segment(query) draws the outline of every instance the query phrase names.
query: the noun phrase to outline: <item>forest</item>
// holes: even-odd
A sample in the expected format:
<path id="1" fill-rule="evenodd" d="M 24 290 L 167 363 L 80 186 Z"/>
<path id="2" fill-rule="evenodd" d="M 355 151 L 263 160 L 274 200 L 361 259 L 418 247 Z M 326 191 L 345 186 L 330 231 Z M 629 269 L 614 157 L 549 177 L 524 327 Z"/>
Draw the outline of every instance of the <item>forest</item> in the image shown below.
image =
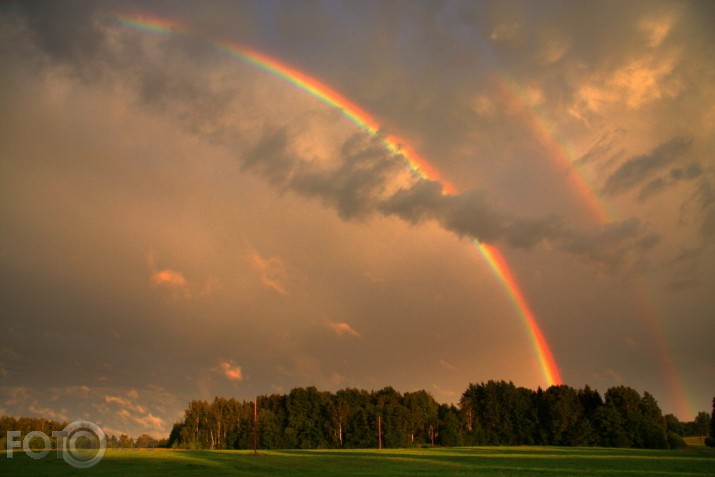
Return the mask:
<path id="1" fill-rule="evenodd" d="M 625 386 L 610 387 L 603 395 L 588 386 L 578 389 L 565 385 L 533 390 L 500 380 L 468 385 L 457 405 L 440 404 L 425 390 L 401 393 L 389 386 L 375 392 L 349 388 L 334 392 L 320 391 L 313 387 L 291 389 L 290 393 L 259 396 L 255 401 L 240 401 L 233 398 L 216 397 L 213 401 L 192 400 L 184 412 L 184 419 L 175 423 L 168 438 L 157 439 L 145 434 L 135 437 L 124 434 L 107 436 L 107 447 L 129 448 L 166 447 L 200 449 L 252 449 L 254 445 L 259 449 L 388 448 L 435 446 L 522 445 L 591 446 L 642 448 L 685 448 L 684 436 L 699 436 L 709 445 L 715 445 L 715 397 L 712 413 L 700 412 L 692 422 L 681 422 L 672 414 L 664 415 L 654 397 Z M 51 430 L 62 430 L 68 424 L 42 418 L 0 416 L 0 444 L 4 445 L 6 431 L 19 430 L 23 436 L 34 429 L 51 435 Z"/>
<path id="2" fill-rule="evenodd" d="M 641 448 L 677 448 L 685 446 L 682 436 L 691 435 L 715 436 L 715 408 L 712 416 L 703 411 L 690 423 L 682 423 L 673 415 L 664 415 L 654 397 L 625 386 L 610 387 L 603 395 L 587 386 L 582 389 L 561 385 L 535 391 L 503 381 L 490 381 L 479 384 L 469 384 L 457 406 L 440 404 L 425 390 L 401 393 L 390 387 L 375 391 L 344 389 L 335 392 L 319 391 L 314 387 L 292 389 L 288 394 L 256 397 L 255 402 L 216 397 L 212 402 L 196 400 L 190 402 L 183 420 L 174 424 L 167 444 L 171 447 L 221 449 L 249 449 L 255 446 L 265 449 L 292 448 L 374 448 L 379 446 L 395 448 L 421 446 L 521 445 L 594 446 Z"/>

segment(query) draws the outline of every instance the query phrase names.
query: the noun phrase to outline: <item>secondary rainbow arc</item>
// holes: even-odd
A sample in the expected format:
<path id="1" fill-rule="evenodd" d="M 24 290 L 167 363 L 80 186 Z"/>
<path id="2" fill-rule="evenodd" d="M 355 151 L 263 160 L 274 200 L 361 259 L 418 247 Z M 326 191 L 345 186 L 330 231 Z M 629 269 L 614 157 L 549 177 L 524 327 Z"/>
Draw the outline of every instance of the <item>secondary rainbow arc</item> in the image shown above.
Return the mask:
<path id="1" fill-rule="evenodd" d="M 339 109 L 345 117 L 370 135 L 379 135 L 388 150 L 392 153 L 401 157 L 407 165 L 418 177 L 441 184 L 443 194 L 458 194 L 457 188 L 447 180 L 442 177 L 434 167 L 397 135 L 381 133 L 380 123 L 368 112 L 336 91 L 330 88 L 315 78 L 259 51 L 225 40 L 209 40 L 198 38 L 221 52 L 283 79 L 330 107 Z M 526 329 L 538 360 L 540 368 L 547 385 L 557 385 L 562 383 L 560 371 L 547 340 L 538 321 L 508 264 L 502 254 L 495 246 L 481 243 L 475 238 L 470 239 L 485 260 L 508 294 Z M 119 22 L 125 26 L 152 33 L 164 34 L 179 33 L 188 34 L 189 30 L 181 23 L 166 19 L 147 15 L 116 16 Z"/>
<path id="2" fill-rule="evenodd" d="M 493 76 L 496 88 L 505 104 L 515 113 L 530 132 L 532 136 L 543 148 L 551 162 L 568 171 L 567 180 L 588 210 L 592 218 L 600 225 L 608 223 L 613 217 L 597 193 L 598 188 L 589 178 L 585 168 L 579 166 L 578 157 L 567 140 L 558 133 L 558 129 L 543 111 L 531 104 L 527 95 L 517 82 L 502 72 L 496 72 Z M 654 300 L 649 294 L 643 278 L 633 283 L 633 294 L 639 304 L 641 318 L 654 346 L 668 391 L 679 415 L 684 416 L 695 416 L 696 407 L 689 398 L 684 379 L 678 369 L 672 348 L 669 344 L 658 311 L 653 305 Z"/>

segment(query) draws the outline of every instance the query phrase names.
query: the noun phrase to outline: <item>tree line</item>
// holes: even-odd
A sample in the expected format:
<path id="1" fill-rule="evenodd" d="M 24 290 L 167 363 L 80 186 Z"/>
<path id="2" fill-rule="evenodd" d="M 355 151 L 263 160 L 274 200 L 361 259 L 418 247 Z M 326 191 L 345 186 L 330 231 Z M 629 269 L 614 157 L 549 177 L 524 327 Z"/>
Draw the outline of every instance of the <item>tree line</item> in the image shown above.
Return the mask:
<path id="1" fill-rule="evenodd" d="M 440 404 L 426 391 L 400 393 L 389 386 L 376 392 L 347 388 L 334 393 L 319 390 L 314 387 L 296 388 L 287 393 L 256 397 L 257 413 L 254 420 L 254 402 L 218 397 L 212 401 L 192 400 L 185 411 L 183 420 L 174 424 L 169 437 L 158 440 L 146 434 L 134 438 L 125 434 L 107 437 L 107 447 L 129 448 L 168 447 L 206 449 L 253 449 L 255 435 L 258 448 L 375 448 L 381 439 L 383 447 L 499 445 L 541 445 L 664 448 L 685 447 L 682 436 L 699 436 L 707 445 L 715 446 L 715 397 L 712 413 L 700 412 L 692 422 L 681 422 L 673 414 L 663 415 L 653 395 L 624 386 L 610 387 L 603 396 L 587 386 L 580 390 L 563 384 L 533 391 L 501 380 L 468 385 L 457 406 Z M 50 436 L 66 427 L 68 423 L 37 417 L 14 417 L 2 415 L 0 419 L 0 448 L 5 448 L 7 431 L 21 431 L 20 440 L 30 431 L 41 431 Z M 30 444 L 42 444 L 39 438 Z"/>
<path id="2" fill-rule="evenodd" d="M 16 441 L 22 441 L 27 434 L 34 431 L 40 431 L 49 437 L 51 446 L 56 449 L 57 439 L 51 435 L 53 431 L 61 431 L 70 423 L 66 422 L 61 422 L 41 417 L 15 417 L 4 415 L 0 415 L 0 449 L 6 449 L 7 443 L 7 433 L 10 431 L 20 431 L 20 436 L 15 438 Z M 156 439 L 145 433 L 135 438 L 123 433 L 118 437 L 114 435 L 108 435 L 106 443 L 108 448 L 145 448 L 168 447 L 168 439 Z M 35 448 L 39 449 L 44 447 L 45 443 L 41 438 L 37 437 L 29 441 L 30 448 Z"/>
<path id="3" fill-rule="evenodd" d="M 468 385 L 457 406 L 437 403 L 425 390 L 401 393 L 390 387 L 370 392 L 358 389 L 343 389 L 336 392 L 319 391 L 315 387 L 295 388 L 287 394 L 263 395 L 252 401 L 239 401 L 233 398 L 216 397 L 213 402 L 193 400 L 185 411 L 184 420 L 174 424 L 167 444 L 172 447 L 216 449 L 252 449 L 255 443 L 260 448 L 375 448 L 380 440 L 383 447 L 499 445 L 601 446 L 643 448 L 684 448 L 683 435 L 711 435 L 710 442 L 715 442 L 715 407 L 712 416 L 702 411 L 693 423 L 682 423 L 673 415 L 664 416 L 654 397 L 625 386 L 610 387 L 603 396 L 589 386 L 579 389 L 564 385 L 534 390 L 516 386 L 511 382 L 491 381 Z"/>

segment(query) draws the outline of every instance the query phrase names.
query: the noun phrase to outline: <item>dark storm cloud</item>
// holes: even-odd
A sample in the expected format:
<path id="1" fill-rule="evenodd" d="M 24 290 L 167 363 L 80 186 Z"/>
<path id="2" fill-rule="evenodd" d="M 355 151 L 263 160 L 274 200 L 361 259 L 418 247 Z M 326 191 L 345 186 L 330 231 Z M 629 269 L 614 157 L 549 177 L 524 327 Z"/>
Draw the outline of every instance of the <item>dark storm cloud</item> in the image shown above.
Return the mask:
<path id="1" fill-rule="evenodd" d="M 137 98 L 149 108 L 172 116 L 193 133 L 234 148 L 244 169 L 253 171 L 283 191 L 291 190 L 303 196 L 319 198 L 323 203 L 335 209 L 343 219 L 361 218 L 374 213 L 398 217 L 410 223 L 433 221 L 459 236 L 473 237 L 484 242 L 502 242 L 516 248 L 529 248 L 546 240 L 603 268 L 619 263 L 619 254 L 626 254 L 636 234 L 637 225 L 613 224 L 610 228 L 591 233 L 572 230 L 558 217 L 520 217 L 499 209 L 483 191 L 470 190 L 454 195 L 443 195 L 441 184 L 427 179 L 388 193 L 391 179 L 404 167 L 400 158 L 390 155 L 377 137 L 371 138 L 360 132 L 346 141 L 339 150 L 338 165 L 328 169 L 316 167 L 294 150 L 292 132 L 287 126 L 266 124 L 259 139 L 247 149 L 241 145 L 242 131 L 223 127 L 222 120 L 228 112 L 231 91 L 217 91 L 209 87 L 211 75 L 197 68 L 181 47 L 182 39 L 171 39 L 158 45 L 165 50 L 164 61 L 157 63 L 137 43 L 123 52 L 124 56 L 131 54 L 131 59 L 118 55 L 113 58 L 117 65 L 127 65 L 127 71 L 116 73 L 128 76 L 137 89 Z M 88 60 L 99 57 L 106 44 L 94 23 L 92 10 L 83 10 L 73 3 L 66 23 L 45 30 L 44 25 L 52 22 L 51 14 L 33 4 L 24 10 L 38 45 L 57 61 L 84 65 Z M 677 138 L 653 150 L 651 154 L 634 158 L 619 168 L 607 182 L 606 189 L 613 193 L 635 186 L 643 173 L 660 169 L 674 160 L 689 147 L 690 141 Z M 600 148 L 605 151 L 611 148 L 605 137 Z M 53 50 L 55 43 L 63 44 L 62 52 Z M 92 40 L 92 47 L 78 46 Z"/>
<path id="2" fill-rule="evenodd" d="M 474 237 L 481 241 L 506 243 L 515 248 L 527 249 L 539 243 L 546 241 L 604 271 L 611 271 L 627 268 L 627 257 L 636 250 L 645 251 L 657 244 L 661 238 L 655 233 L 647 233 L 641 222 L 635 218 L 613 222 L 589 231 L 575 230 L 556 217 L 530 218 L 517 217 L 501 212 L 489 204 L 483 194 L 475 190 L 456 195 L 443 195 L 439 184 L 427 181 L 420 183 L 409 189 L 401 190 L 380 205 L 380 212 L 399 217 L 412 223 L 418 223 L 427 220 L 435 220 L 445 228 L 460 236 Z"/>
<path id="3" fill-rule="evenodd" d="M 658 241 L 657 237 L 651 235 L 644 242 L 642 224 L 637 219 L 633 218 L 623 221 L 610 223 L 595 231 L 584 233 L 574 234 L 569 240 L 565 241 L 565 247 L 569 252 L 585 258 L 594 264 L 608 270 L 617 269 L 626 266 L 625 260 L 632 248 L 640 242 L 641 246 L 648 246 Z"/>
<path id="4" fill-rule="evenodd" d="M 389 194 L 389 185 L 393 177 L 405 168 L 401 159 L 388 154 L 378 138 L 371 138 L 362 133 L 355 134 L 342 145 L 337 167 L 326 170 L 311 166 L 307 160 L 291 152 L 290 147 L 291 141 L 289 133 L 284 127 L 267 133 L 242 159 L 243 167 L 257 173 L 282 190 L 290 190 L 303 196 L 319 198 L 324 204 L 335 209 L 342 218 L 347 220 L 364 217 L 376 213 L 397 217 L 414 224 L 435 220 L 444 228 L 460 236 L 473 237 L 486 242 L 503 241 L 516 248 L 529 248 L 547 239 L 571 239 L 574 233 L 566 229 L 557 217 L 536 218 L 515 217 L 494 207 L 484 193 L 478 190 L 472 190 L 457 194 L 444 194 L 442 184 L 431 180 L 421 180 Z"/>
<path id="5" fill-rule="evenodd" d="M 700 228 L 701 235 L 708 243 L 715 243 L 715 186 L 710 178 L 704 177 L 700 182 L 696 191 L 695 195 L 700 207 L 700 211 L 703 216 Z"/>
<path id="6" fill-rule="evenodd" d="M 330 171 L 307 174 L 298 174 L 291 182 L 291 188 L 304 195 L 321 197 L 326 204 L 335 208 L 343 219 L 362 217 L 374 210 L 390 179 L 404 166 L 384 152 L 384 147 L 373 138 L 368 138 L 363 134 L 357 134 L 348 139 L 342 146 L 340 150 L 341 155 L 338 167 Z"/>
<path id="7" fill-rule="evenodd" d="M 12 4 L 14 10 L 20 13 L 26 18 L 30 31 L 39 46 L 56 60 L 68 63 L 77 64 L 98 56 L 105 49 L 105 38 L 97 23 L 97 12 L 102 5 L 108 6 L 104 3 L 68 0 L 60 2 L 48 1 L 20 1 Z"/>
<path id="8" fill-rule="evenodd" d="M 288 148 L 289 142 L 288 133 L 285 128 L 278 128 L 274 130 L 266 132 L 253 148 L 245 154 L 242 165 L 244 169 L 251 170 L 265 178 L 274 185 L 284 187 L 297 159 L 289 157 Z"/>
<path id="9" fill-rule="evenodd" d="M 622 149 L 618 151 L 619 144 L 626 132 L 625 130 L 622 129 L 618 130 L 605 132 L 598 140 L 595 145 L 591 147 L 588 151 L 575 161 L 575 165 L 580 166 L 596 162 L 602 162 L 611 158 L 615 155 L 622 153 Z"/>
<path id="10" fill-rule="evenodd" d="M 531 218 L 512 218 L 494 208 L 482 192 L 475 190 L 468 191 L 455 195 L 444 195 L 440 184 L 430 181 L 423 181 L 408 189 L 400 190 L 379 206 L 380 211 L 389 215 L 395 215 L 411 223 L 417 223 L 427 220 L 435 220 L 445 228 L 460 236 L 472 237 L 485 242 L 505 241 L 514 247 L 527 248 L 546 239 L 558 236 L 563 227 L 556 218 L 535 219 Z"/>
<path id="11" fill-rule="evenodd" d="M 638 195 L 638 199 L 642 201 L 663 192 L 669 188 L 683 181 L 690 181 L 696 179 L 702 175 L 703 169 L 701 165 L 697 163 L 693 163 L 683 167 L 676 167 L 670 170 L 669 174 L 657 178 L 649 182 L 642 187 Z"/>
<path id="12" fill-rule="evenodd" d="M 649 185 L 649 178 L 676 162 L 692 147 L 692 140 L 684 137 L 676 137 L 657 146 L 650 153 L 635 156 L 629 159 L 608 177 L 603 188 L 603 192 L 609 195 L 617 195 L 641 187 L 645 184 L 646 189 Z M 660 187 L 656 185 L 651 187 Z"/>

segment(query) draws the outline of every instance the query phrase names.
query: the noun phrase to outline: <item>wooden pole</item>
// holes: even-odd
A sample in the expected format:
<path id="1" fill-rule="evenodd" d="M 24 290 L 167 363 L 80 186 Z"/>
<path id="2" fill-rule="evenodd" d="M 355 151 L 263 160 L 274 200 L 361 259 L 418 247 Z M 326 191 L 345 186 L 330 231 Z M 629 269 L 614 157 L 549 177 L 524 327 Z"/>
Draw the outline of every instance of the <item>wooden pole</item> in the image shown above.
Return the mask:
<path id="1" fill-rule="evenodd" d="M 257 453 L 257 426 L 258 422 L 257 405 L 257 397 L 255 397 L 254 400 L 254 406 L 253 439 L 253 450 L 255 456 Z"/>
<path id="2" fill-rule="evenodd" d="M 378 446 L 380 451 L 382 448 L 382 439 L 381 420 L 381 416 L 378 416 Z"/>

